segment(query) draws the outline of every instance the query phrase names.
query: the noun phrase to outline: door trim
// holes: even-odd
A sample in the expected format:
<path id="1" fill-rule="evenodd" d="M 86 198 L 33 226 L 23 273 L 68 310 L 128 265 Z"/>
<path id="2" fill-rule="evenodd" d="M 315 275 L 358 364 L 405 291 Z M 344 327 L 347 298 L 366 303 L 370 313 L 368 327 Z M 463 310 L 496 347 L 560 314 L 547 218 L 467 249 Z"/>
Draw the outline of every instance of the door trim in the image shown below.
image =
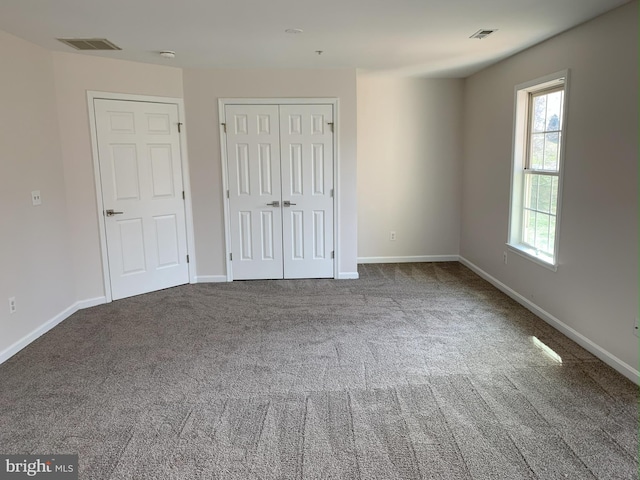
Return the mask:
<path id="1" fill-rule="evenodd" d="M 219 128 L 221 155 L 222 178 L 223 188 L 221 193 L 224 207 L 224 222 L 226 278 L 228 282 L 233 281 L 232 263 L 230 259 L 231 244 L 230 233 L 230 206 L 226 193 L 229 188 L 228 179 L 226 138 L 223 125 L 226 121 L 225 106 L 230 105 L 332 105 L 334 117 L 333 140 L 333 157 L 334 161 L 333 172 L 333 184 L 334 194 L 333 198 L 334 222 L 333 230 L 334 242 L 334 248 L 333 279 L 339 278 L 338 266 L 340 265 L 340 245 L 339 241 L 340 213 L 340 189 L 339 122 L 339 99 L 334 97 L 313 97 L 311 98 L 218 98 L 218 104 Z"/>
<path id="2" fill-rule="evenodd" d="M 179 121 L 182 123 L 181 130 L 186 136 L 180 136 L 180 147 L 183 182 L 183 189 L 185 193 L 185 214 L 187 243 L 189 284 L 197 283 L 197 275 L 191 192 L 187 150 L 184 105 L 183 98 L 151 96 L 94 91 L 87 91 L 87 101 L 89 118 L 96 198 L 96 217 L 98 222 L 102 265 L 104 288 L 106 303 L 112 302 L 111 280 L 108 265 L 108 257 L 106 239 L 106 232 L 103 213 L 104 209 L 97 142 L 97 132 L 95 116 L 94 100 L 98 99 L 169 104 L 177 105 Z"/>

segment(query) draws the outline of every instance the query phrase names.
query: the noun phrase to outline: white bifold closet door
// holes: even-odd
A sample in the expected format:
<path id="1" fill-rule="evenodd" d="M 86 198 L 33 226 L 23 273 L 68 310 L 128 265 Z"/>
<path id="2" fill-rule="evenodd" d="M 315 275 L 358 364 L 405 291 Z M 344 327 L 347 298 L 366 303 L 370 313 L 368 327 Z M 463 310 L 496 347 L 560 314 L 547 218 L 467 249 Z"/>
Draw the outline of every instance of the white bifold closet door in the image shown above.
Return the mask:
<path id="1" fill-rule="evenodd" d="M 227 138 L 227 164 L 229 192 L 230 233 L 233 279 L 327 278 L 334 277 L 333 160 L 333 107 L 329 105 L 227 105 L 225 110 Z"/>

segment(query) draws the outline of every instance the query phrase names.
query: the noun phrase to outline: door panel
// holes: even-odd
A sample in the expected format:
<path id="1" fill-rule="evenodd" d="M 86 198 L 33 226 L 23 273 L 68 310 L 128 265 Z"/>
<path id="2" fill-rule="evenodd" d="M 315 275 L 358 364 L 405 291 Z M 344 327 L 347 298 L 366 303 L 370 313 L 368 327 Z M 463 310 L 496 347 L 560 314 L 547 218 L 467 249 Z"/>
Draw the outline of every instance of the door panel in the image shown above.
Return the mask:
<path id="1" fill-rule="evenodd" d="M 329 105 L 293 105 L 287 106 L 265 105 L 226 105 L 225 110 L 227 129 L 227 151 L 232 263 L 233 279 L 324 278 L 334 277 L 333 244 L 333 132 L 329 125 L 333 123 L 333 107 Z"/>
<path id="2" fill-rule="evenodd" d="M 186 229 L 184 202 L 182 195 L 182 170 L 179 135 L 177 130 L 178 112 L 176 105 L 154 103 L 95 99 L 96 133 L 104 209 L 122 213 L 104 217 L 109 273 L 113 300 L 187 283 L 189 279 L 187 260 Z"/>
<path id="3" fill-rule="evenodd" d="M 231 251 L 233 255 L 233 279 L 274 279 L 283 278 L 282 244 L 282 214 L 279 206 L 273 206 L 274 202 L 280 202 L 280 156 L 278 106 L 253 106 L 227 105 L 225 111 L 227 122 L 227 144 L 228 160 Z"/>
<path id="4" fill-rule="evenodd" d="M 281 135 L 281 149 L 289 157 L 282 161 L 282 176 L 284 271 L 285 278 L 332 278 L 334 274 L 333 260 L 331 255 L 333 250 L 333 134 L 330 126 L 333 122 L 333 110 L 331 105 L 282 105 L 280 109 Z"/>

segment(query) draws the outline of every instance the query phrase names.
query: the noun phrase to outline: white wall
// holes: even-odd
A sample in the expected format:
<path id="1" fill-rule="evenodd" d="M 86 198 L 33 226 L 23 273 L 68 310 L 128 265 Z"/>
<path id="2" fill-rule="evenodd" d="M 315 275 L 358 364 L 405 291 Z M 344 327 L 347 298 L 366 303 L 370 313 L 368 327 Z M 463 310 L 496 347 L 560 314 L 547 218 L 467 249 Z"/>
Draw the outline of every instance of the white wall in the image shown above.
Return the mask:
<path id="1" fill-rule="evenodd" d="M 468 78 L 465 85 L 463 191 L 461 246 L 462 256 L 633 368 L 638 369 L 638 339 L 631 333 L 638 308 L 638 2 L 633 2 L 558 36 Z M 566 68 L 570 69 L 569 108 L 558 271 L 554 272 L 511 253 L 507 265 L 503 265 L 502 254 L 507 236 L 513 120 L 514 85 Z"/>
<path id="2" fill-rule="evenodd" d="M 75 302 L 74 282 L 71 261 L 61 148 L 58 135 L 52 63 L 50 52 L 0 31 L 0 60 L 2 67 L 0 78 L 0 298 L 0 361 L 4 360 L 3 352 L 24 337 L 58 315 Z M 32 207 L 31 190 L 41 190 L 42 206 Z M 8 314 L 8 299 L 11 295 L 16 297 L 17 311 L 13 314 Z"/>
<path id="3" fill-rule="evenodd" d="M 181 98 L 183 94 L 182 69 L 123 61 L 77 54 L 55 52 L 53 56 L 53 61 L 60 133 L 64 166 L 73 266 L 78 300 L 86 300 L 104 296 L 104 292 L 98 223 L 99 216 L 97 210 L 87 99 L 87 90 Z"/>
<path id="4" fill-rule="evenodd" d="M 456 256 L 459 252 L 460 218 L 460 198 L 463 80 L 459 79 L 430 79 L 406 78 L 359 72 L 357 80 L 358 115 L 358 256 L 362 262 L 436 259 L 441 256 Z M 396 231 L 397 240 L 390 242 L 390 231 Z"/>
<path id="5" fill-rule="evenodd" d="M 218 98 L 240 97 L 261 98 L 290 97 L 336 97 L 340 99 L 339 123 L 340 187 L 340 258 L 339 271 L 348 275 L 356 272 L 357 243 L 356 178 L 356 77 L 355 70 L 344 69 L 326 70 L 241 69 L 213 69 L 209 70 L 184 70 L 185 106 L 196 244 L 198 276 L 203 278 L 225 276 L 223 197 L 219 134 Z"/>

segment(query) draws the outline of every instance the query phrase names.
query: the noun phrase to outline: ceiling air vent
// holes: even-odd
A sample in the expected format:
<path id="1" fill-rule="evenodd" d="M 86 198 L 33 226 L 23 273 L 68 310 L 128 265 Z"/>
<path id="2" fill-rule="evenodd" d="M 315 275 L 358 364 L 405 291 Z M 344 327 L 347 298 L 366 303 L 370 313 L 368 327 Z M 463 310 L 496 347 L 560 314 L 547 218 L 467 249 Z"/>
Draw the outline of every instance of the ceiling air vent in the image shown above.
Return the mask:
<path id="1" fill-rule="evenodd" d="M 59 41 L 78 50 L 121 50 L 121 48 L 115 45 L 109 41 L 105 39 L 97 38 L 83 39 L 79 38 L 67 39 L 58 38 Z"/>
<path id="2" fill-rule="evenodd" d="M 483 39 L 485 38 L 496 31 L 498 30 L 496 29 L 482 29 L 475 33 L 471 36 L 469 38 Z"/>

